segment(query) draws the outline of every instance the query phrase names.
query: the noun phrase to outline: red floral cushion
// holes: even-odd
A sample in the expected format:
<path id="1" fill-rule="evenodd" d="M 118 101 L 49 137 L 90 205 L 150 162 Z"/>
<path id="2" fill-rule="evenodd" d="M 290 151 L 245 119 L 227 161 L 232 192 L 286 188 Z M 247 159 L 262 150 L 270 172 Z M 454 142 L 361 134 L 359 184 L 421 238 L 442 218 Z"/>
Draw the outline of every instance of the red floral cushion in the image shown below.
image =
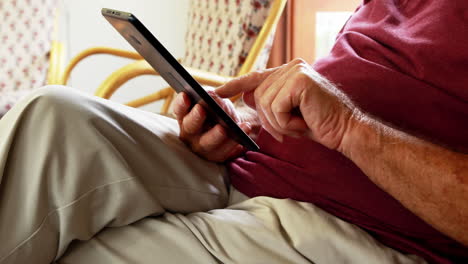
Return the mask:
<path id="1" fill-rule="evenodd" d="M 229 76 L 233 76 L 237 75 L 258 35 L 269 13 L 273 0 L 193 0 L 190 2 L 188 27 L 186 35 L 186 52 L 182 62 L 184 65 L 203 70 Z M 257 61 L 256 68 L 264 68 L 269 54 L 269 48 L 273 39 L 273 33 L 270 39 L 270 45 L 267 45 L 267 49 L 262 53 L 263 57 Z"/>
<path id="2" fill-rule="evenodd" d="M 48 53 L 50 49 L 51 35 L 53 27 L 54 9 L 57 5 L 58 0 L 0 0 L 0 17 L 2 21 L 0 24 L 0 115 L 12 106 L 16 98 L 21 97 L 22 91 L 27 91 L 45 84 L 48 65 Z"/>

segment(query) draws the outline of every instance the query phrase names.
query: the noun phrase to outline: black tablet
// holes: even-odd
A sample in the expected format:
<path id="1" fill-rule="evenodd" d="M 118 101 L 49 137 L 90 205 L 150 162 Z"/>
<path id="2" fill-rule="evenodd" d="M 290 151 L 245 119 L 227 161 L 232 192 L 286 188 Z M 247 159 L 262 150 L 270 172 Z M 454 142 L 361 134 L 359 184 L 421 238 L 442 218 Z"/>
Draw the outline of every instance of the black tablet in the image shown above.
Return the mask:
<path id="1" fill-rule="evenodd" d="M 101 10 L 104 16 L 112 25 L 135 49 L 160 75 L 168 84 L 178 92 L 185 92 L 190 96 L 193 103 L 200 103 L 206 107 L 210 119 L 211 118 L 225 127 L 229 136 L 249 150 L 258 151 L 259 147 L 234 121 L 201 86 L 183 67 L 137 18 L 130 13 L 105 8 Z"/>

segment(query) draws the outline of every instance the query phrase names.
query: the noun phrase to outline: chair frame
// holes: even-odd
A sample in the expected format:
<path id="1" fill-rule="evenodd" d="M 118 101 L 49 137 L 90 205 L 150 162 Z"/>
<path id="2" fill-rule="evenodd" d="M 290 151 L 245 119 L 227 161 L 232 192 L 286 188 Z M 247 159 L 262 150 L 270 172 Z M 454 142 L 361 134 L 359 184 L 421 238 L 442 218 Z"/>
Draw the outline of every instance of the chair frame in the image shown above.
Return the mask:
<path id="1" fill-rule="evenodd" d="M 137 60 L 125 66 L 124 66 L 113 73 L 105 80 L 101 84 L 94 95 L 107 99 L 109 99 L 116 90 L 122 85 L 132 79 L 142 75 L 159 75 L 138 53 L 124 50 L 104 47 L 95 47 L 83 51 L 72 59 L 61 76 L 58 80 L 59 84 L 66 85 L 72 71 L 76 65 L 84 59 L 92 55 L 101 54 L 107 54 Z M 276 27 L 286 4 L 287 0 L 274 0 L 268 16 L 244 63 L 236 76 L 223 76 L 191 68 L 187 68 L 188 72 L 202 85 L 219 86 L 238 76 L 243 75 L 253 70 L 259 56 L 266 45 L 270 34 Z M 170 103 L 174 96 L 175 92 L 171 87 L 167 87 L 152 94 L 125 104 L 133 107 L 137 107 L 145 105 L 161 99 L 166 99 L 161 111 L 162 114 L 167 114 Z M 231 98 L 234 100 L 238 98 Z"/>

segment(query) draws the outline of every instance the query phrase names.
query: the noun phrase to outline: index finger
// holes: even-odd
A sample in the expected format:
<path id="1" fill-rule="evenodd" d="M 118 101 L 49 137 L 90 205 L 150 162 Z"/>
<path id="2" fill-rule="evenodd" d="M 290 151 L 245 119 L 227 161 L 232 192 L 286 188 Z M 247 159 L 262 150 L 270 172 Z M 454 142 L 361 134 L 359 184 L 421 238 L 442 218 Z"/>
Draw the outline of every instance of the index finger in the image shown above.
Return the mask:
<path id="1" fill-rule="evenodd" d="M 215 91 L 220 97 L 225 98 L 231 97 L 241 93 L 246 92 L 253 90 L 259 86 L 265 79 L 280 67 L 276 67 L 262 71 L 252 72 L 234 79 L 219 87 Z"/>

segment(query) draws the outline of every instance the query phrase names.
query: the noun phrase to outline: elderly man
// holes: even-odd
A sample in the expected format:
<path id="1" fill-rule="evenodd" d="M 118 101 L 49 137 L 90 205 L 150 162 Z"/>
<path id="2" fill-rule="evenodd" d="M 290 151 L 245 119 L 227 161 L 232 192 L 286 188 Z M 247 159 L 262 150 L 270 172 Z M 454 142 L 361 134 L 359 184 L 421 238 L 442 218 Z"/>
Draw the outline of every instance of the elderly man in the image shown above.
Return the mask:
<path id="1" fill-rule="evenodd" d="M 56 260 L 63 263 L 146 262 L 157 260 L 164 262 L 235 263 L 421 263 L 425 261 L 437 263 L 459 263 L 468 261 L 468 154 L 468 95 L 466 87 L 468 64 L 467 35 L 468 4 L 463 0 L 396 1 L 370 0 L 364 2 L 342 30 L 330 55 L 311 66 L 299 59 L 277 68 L 242 76 L 217 89 L 218 100 L 246 132 L 254 136 L 261 149 L 257 152 L 247 152 L 228 137 L 220 124 L 210 128 L 205 124 L 206 114 L 202 106 L 189 107 L 190 101 L 183 92 L 176 100 L 175 111 L 177 121 L 55 87 L 46 88 L 30 96 L 8 113 L 0 123 L 1 184 L 0 191 L 0 263 L 47 263 Z M 225 98 L 239 94 L 254 111 L 238 112 Z"/>

